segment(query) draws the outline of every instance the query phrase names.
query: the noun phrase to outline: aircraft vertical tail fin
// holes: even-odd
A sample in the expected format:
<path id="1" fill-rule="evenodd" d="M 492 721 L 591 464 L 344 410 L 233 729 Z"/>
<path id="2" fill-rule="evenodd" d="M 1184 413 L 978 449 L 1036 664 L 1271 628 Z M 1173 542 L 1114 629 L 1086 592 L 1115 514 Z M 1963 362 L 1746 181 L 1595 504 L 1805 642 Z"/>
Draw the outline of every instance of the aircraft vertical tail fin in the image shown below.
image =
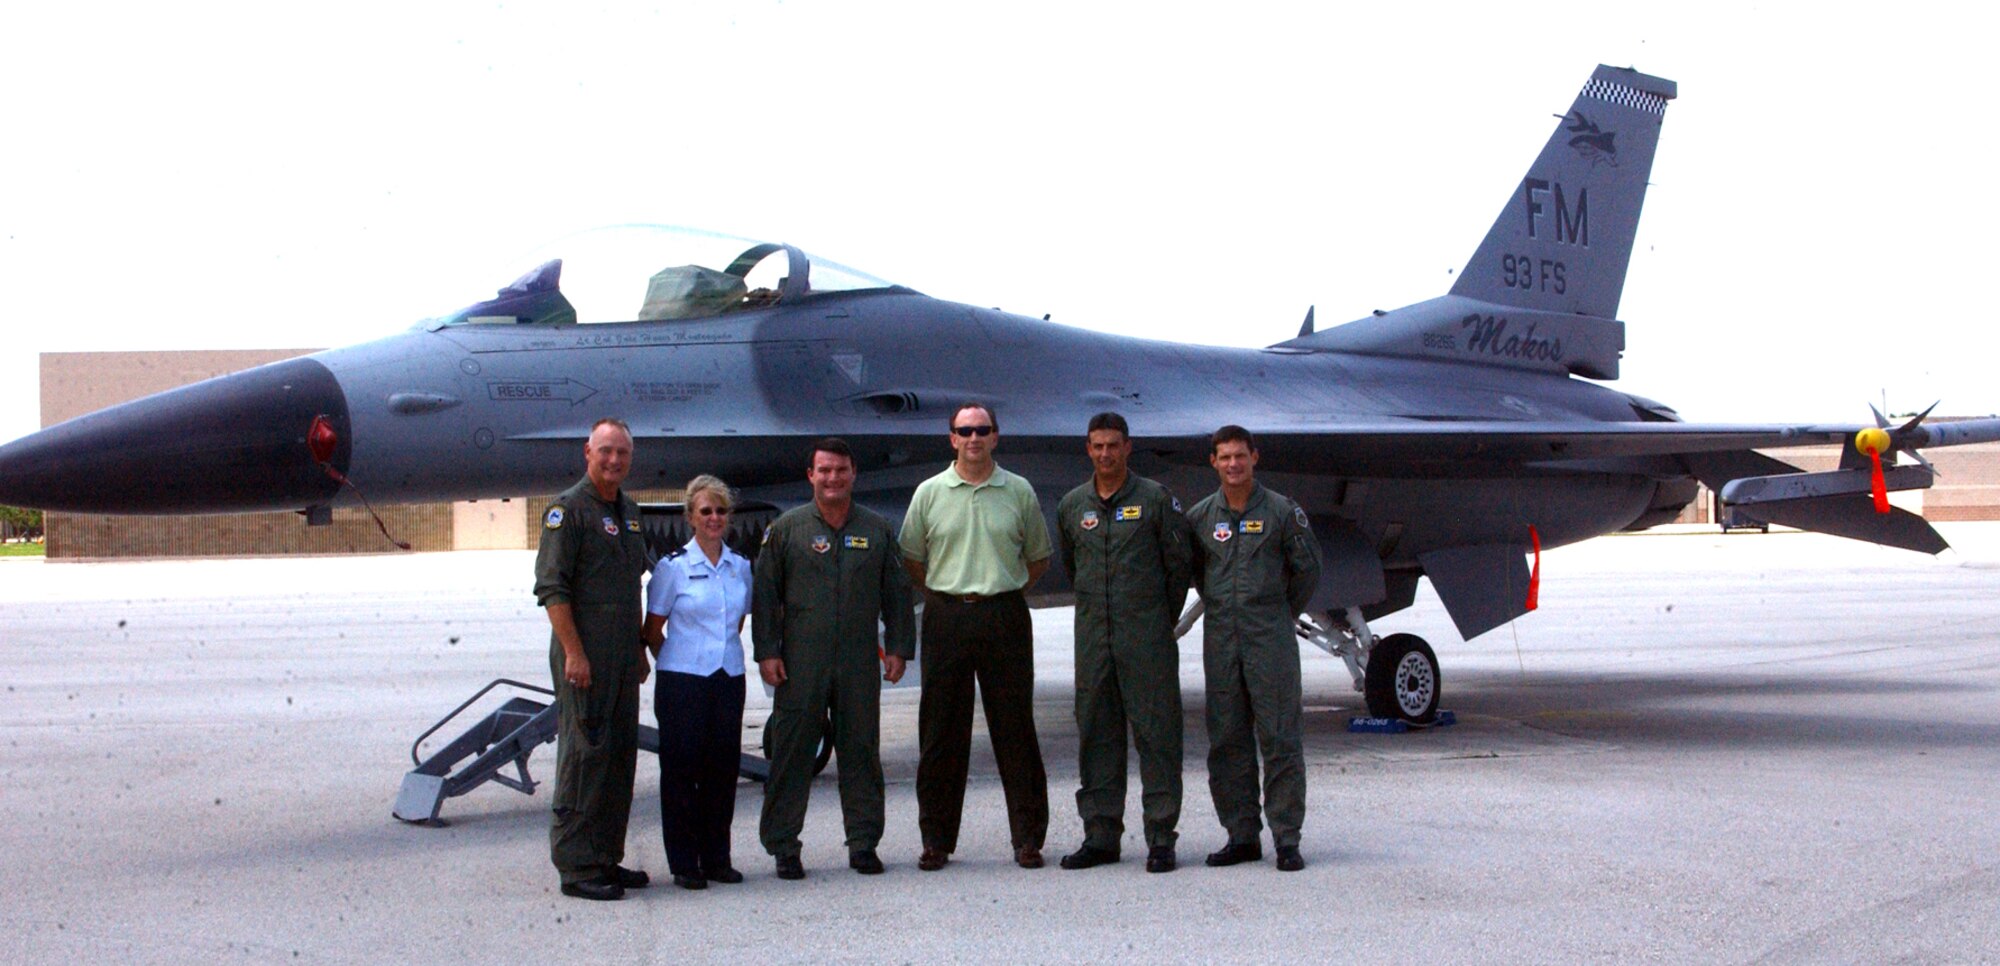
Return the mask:
<path id="1" fill-rule="evenodd" d="M 1450 294 L 1526 310 L 1615 319 L 1667 101 L 1677 96 L 1676 83 L 1627 69 L 1598 66 L 1527 173 L 1506 202 L 1494 224 L 1452 289 Z"/>
<path id="2" fill-rule="evenodd" d="M 1318 332 L 1307 331 L 1279 345 L 1310 350 L 1439 360 L 1601 379 L 1617 379 L 1625 332 L 1616 315 L 1667 101 L 1677 96 L 1674 82 L 1619 68 L 1598 66 L 1581 91 L 1448 294 Z"/>

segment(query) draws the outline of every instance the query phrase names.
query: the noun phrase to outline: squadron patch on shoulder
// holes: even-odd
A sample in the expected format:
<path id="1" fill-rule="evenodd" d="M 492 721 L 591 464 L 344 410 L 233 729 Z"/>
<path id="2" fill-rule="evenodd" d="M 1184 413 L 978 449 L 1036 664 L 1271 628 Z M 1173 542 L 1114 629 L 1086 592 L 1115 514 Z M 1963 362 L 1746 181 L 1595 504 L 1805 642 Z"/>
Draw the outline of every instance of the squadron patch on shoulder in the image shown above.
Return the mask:
<path id="1" fill-rule="evenodd" d="M 1091 531 L 1097 528 L 1100 522 L 1098 512 L 1094 510 L 1083 512 L 1078 525 L 1085 531 Z"/>
<path id="2" fill-rule="evenodd" d="M 545 528 L 551 530 L 561 529 L 565 518 L 565 508 L 560 504 L 550 506 L 545 514 L 544 523 Z"/>
<path id="3" fill-rule="evenodd" d="M 616 537 L 619 532 L 617 521 L 613 518 L 609 516 L 602 517 L 601 523 L 604 530 L 610 536 Z"/>
<path id="4" fill-rule="evenodd" d="M 1246 520 L 1242 522 L 1242 531 L 1247 534 L 1260 534 L 1264 532 L 1265 521 L 1260 520 Z"/>
<path id="5" fill-rule="evenodd" d="M 1117 508 L 1116 513 L 1116 519 L 1120 521 L 1127 521 L 1140 519 L 1142 514 L 1142 505 L 1129 505 Z"/>
<path id="6" fill-rule="evenodd" d="M 848 549 L 865 550 L 869 549 L 869 542 L 868 538 L 862 536 L 848 535 L 843 538 L 843 546 Z"/>
<path id="7" fill-rule="evenodd" d="M 1212 534 L 1214 539 L 1218 542 L 1226 542 L 1232 538 L 1233 532 L 1228 522 L 1220 522 L 1216 524 Z"/>
<path id="8" fill-rule="evenodd" d="M 771 534 L 772 527 L 767 525 L 760 539 L 760 546 L 767 545 Z"/>
<path id="9" fill-rule="evenodd" d="M 1307 515 L 1302 507 L 1295 506 L 1293 513 L 1295 521 L 1300 528 L 1310 531 L 1310 527 Z"/>
<path id="10" fill-rule="evenodd" d="M 1178 498 L 1170 495 L 1171 509 L 1177 513 L 1183 513 L 1185 512 L 1181 503 Z"/>
<path id="11" fill-rule="evenodd" d="M 827 535 L 823 534 L 817 534 L 813 536 L 810 545 L 812 550 L 816 553 L 824 554 L 830 550 L 831 542 Z"/>

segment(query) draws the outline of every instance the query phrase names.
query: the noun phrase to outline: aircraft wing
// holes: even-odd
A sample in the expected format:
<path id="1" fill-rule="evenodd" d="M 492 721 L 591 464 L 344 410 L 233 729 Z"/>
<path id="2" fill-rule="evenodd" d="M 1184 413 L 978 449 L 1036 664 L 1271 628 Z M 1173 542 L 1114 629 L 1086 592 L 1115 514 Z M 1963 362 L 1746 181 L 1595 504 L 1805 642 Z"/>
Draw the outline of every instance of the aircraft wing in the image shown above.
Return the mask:
<path id="1" fill-rule="evenodd" d="M 1758 520 L 1932 554 L 1947 548 L 1944 539 L 1920 516 L 1886 504 L 1886 492 L 1930 487 L 1935 473 L 1919 449 L 2000 440 L 2000 417 L 1924 425 L 1922 415 L 1894 428 L 1878 417 L 1880 425 L 1790 424 L 1738 425 L 1649 422 L 1610 423 L 1416 420 L 1344 423 L 1333 421 L 1253 426 L 1266 467 L 1291 472 L 1475 477 L 1598 469 L 1617 464 L 1628 472 L 1691 475 L 1721 495 L 1723 502 Z M 1839 469 L 1809 473 L 1758 451 L 1825 445 L 1842 447 Z M 1206 437 L 1134 441 L 1163 454 L 1188 459 L 1187 445 L 1206 450 Z M 1864 439 L 1876 447 L 1881 473 L 1862 444 Z M 1898 454 L 1908 452 L 1912 463 L 1899 463 Z"/>
<path id="2" fill-rule="evenodd" d="M 1330 417 L 1324 420 L 1263 421 L 1249 427 L 1258 437 L 1261 452 L 1303 472 L 1361 466 L 1452 464 L 1483 467 L 1563 464 L 1571 461 L 1734 452 L 1825 445 L 1853 446 L 1854 435 L 1869 426 L 1832 424 L 1707 424 L 1672 422 L 1581 423 L 1573 422 L 1394 420 L 1346 422 Z M 1899 451 L 2000 440 L 2000 419 L 1980 419 L 1927 426 L 1919 425 L 1894 433 L 1885 461 Z M 1181 448 L 1160 435 L 1150 434 L 1137 444 Z M 1193 438 L 1205 449 L 1209 428 L 1193 428 L 1183 439 Z"/>

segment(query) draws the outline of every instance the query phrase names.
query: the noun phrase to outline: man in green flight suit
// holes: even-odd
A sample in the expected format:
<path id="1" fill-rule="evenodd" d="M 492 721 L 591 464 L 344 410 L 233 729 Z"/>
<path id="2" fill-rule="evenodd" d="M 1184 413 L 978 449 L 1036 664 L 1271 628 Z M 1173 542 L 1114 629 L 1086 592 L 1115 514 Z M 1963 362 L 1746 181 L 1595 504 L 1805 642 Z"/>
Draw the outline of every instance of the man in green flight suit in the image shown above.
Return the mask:
<path id="1" fill-rule="evenodd" d="M 1196 553 L 1194 579 L 1204 604 L 1204 661 L 1206 677 L 1209 783 L 1218 818 L 1228 833 L 1227 845 L 1207 857 L 1207 865 L 1223 866 L 1261 859 L 1257 752 L 1262 751 L 1264 811 L 1270 825 L 1278 870 L 1295 872 L 1305 867 L 1298 845 L 1306 806 L 1300 656 L 1294 621 L 1308 606 L 1322 567 L 1317 543 L 1303 510 L 1290 499 L 1255 482 L 1258 454 L 1253 436 L 1241 426 L 1226 425 L 1212 435 L 1211 463 L 1220 477 L 1220 489 L 1189 510 Z"/>
<path id="2" fill-rule="evenodd" d="M 881 681 L 898 682 L 915 653 L 913 599 L 892 527 L 884 517 L 851 501 L 856 469 L 849 446 L 839 438 L 824 438 L 814 445 L 808 472 L 814 503 L 788 510 L 768 527 L 755 567 L 753 621 L 754 654 L 764 681 L 777 690 L 766 732 L 771 757 L 759 834 L 782 879 L 804 878 L 800 838 L 814 774 L 815 755 L 830 710 L 850 868 L 865 875 L 885 871 L 876 849 L 885 827 L 884 782 L 879 759 L 879 712 Z"/>
<path id="3" fill-rule="evenodd" d="M 1127 421 L 1116 412 L 1094 415 L 1087 427 L 1087 451 L 1093 465 L 1093 478 L 1064 495 L 1057 508 L 1060 554 L 1075 587 L 1076 719 L 1078 723 L 1080 787 L 1076 797 L 1086 836 L 1081 848 L 1061 859 L 1062 869 L 1084 869 L 1119 861 L 1127 780 L 1126 733 L 1129 724 L 1139 760 L 1148 872 L 1168 872 L 1176 868 L 1176 828 L 1181 808 L 1183 724 L 1175 624 L 1190 582 L 1191 540 L 1180 503 L 1161 484 L 1128 472 L 1131 444 Z"/>
<path id="4" fill-rule="evenodd" d="M 646 887 L 648 875 L 621 867 L 632 798 L 638 743 L 639 689 L 649 670 L 642 637 L 644 610 L 639 588 L 648 563 L 638 507 L 620 488 L 631 467 L 633 442 L 623 421 L 606 418 L 594 424 L 585 450 L 586 477 L 554 499 L 545 515 L 535 571 L 535 593 L 552 626 L 550 659 L 559 710 L 551 853 L 565 895 L 594 900 L 622 899 L 626 889 Z"/>

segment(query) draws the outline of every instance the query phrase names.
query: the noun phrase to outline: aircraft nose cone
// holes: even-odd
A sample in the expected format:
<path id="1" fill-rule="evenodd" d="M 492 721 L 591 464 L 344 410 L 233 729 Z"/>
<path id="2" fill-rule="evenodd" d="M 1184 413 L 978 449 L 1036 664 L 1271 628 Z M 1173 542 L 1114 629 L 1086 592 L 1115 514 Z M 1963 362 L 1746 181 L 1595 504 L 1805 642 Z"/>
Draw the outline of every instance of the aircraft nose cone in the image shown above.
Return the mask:
<path id="1" fill-rule="evenodd" d="M 315 418 L 323 415 L 336 436 L 329 463 L 344 474 L 351 452 L 347 403 L 336 377 L 320 362 L 301 357 L 163 392 L 71 420 L 0 447 L 0 504 L 67 512 L 127 514 L 213 513 L 295 509 L 328 502 L 338 489 L 334 480 L 315 462 L 307 439 Z"/>

